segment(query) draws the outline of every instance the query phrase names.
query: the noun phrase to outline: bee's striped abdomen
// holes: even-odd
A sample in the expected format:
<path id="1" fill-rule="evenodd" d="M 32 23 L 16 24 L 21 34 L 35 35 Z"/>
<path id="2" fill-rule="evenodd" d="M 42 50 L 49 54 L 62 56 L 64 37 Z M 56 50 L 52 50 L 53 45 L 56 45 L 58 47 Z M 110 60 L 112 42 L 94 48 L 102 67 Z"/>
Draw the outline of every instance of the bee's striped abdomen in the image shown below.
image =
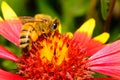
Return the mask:
<path id="1" fill-rule="evenodd" d="M 23 37 L 23 34 L 20 38 L 20 47 L 23 48 L 27 47 L 29 45 L 30 41 L 30 36 L 28 36 L 24 35 Z"/>
<path id="2" fill-rule="evenodd" d="M 30 50 L 31 48 L 32 43 L 31 36 L 31 32 L 33 31 L 34 27 L 33 28 L 33 23 L 27 23 L 23 25 L 20 35 L 20 49 L 21 47 L 23 51 L 26 52 Z"/>

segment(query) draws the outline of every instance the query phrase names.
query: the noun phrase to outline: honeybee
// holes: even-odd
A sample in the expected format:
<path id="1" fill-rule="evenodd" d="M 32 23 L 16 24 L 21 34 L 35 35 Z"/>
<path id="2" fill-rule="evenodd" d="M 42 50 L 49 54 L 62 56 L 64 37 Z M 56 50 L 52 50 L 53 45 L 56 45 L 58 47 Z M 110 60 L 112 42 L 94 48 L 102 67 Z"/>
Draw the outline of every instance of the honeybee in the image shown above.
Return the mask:
<path id="1" fill-rule="evenodd" d="M 51 36 L 57 31 L 58 31 L 59 24 L 60 24 L 59 20 L 55 18 L 56 19 L 52 19 L 50 16 L 43 14 L 39 14 L 35 15 L 32 19 L 32 17 L 22 17 L 21 19 L 23 22 L 23 24 L 20 35 L 20 41 L 19 39 L 20 43 L 20 48 L 21 48 L 23 52 L 29 52 L 27 51 L 31 50 L 32 44 L 32 42 L 35 42 L 38 38 L 39 36 L 44 35 L 46 38 Z M 53 34 L 49 35 L 47 34 L 51 33 Z"/>

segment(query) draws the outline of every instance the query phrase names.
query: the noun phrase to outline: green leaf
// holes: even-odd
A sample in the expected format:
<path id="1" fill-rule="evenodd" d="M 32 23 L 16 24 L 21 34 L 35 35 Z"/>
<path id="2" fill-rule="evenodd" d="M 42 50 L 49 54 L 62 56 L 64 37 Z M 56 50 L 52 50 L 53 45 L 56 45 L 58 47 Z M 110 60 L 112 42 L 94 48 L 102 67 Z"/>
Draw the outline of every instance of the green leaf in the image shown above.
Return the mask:
<path id="1" fill-rule="evenodd" d="M 7 69 L 16 69 L 17 68 L 15 63 L 14 63 L 10 61 L 6 60 L 2 62 L 3 67 L 5 67 Z"/>
<path id="2" fill-rule="evenodd" d="M 108 0 L 100 0 L 101 2 L 101 11 L 102 17 L 105 21 L 109 13 L 110 7 L 110 2 L 112 1 Z"/>
<path id="3" fill-rule="evenodd" d="M 106 78 L 108 76 L 98 73 L 92 75 L 95 77 L 98 78 Z"/>
<path id="4" fill-rule="evenodd" d="M 110 42 L 116 41 L 116 40 L 120 39 L 120 24 L 116 26 L 113 26 L 115 27 L 111 29 L 110 33 L 111 35 L 109 41 Z"/>

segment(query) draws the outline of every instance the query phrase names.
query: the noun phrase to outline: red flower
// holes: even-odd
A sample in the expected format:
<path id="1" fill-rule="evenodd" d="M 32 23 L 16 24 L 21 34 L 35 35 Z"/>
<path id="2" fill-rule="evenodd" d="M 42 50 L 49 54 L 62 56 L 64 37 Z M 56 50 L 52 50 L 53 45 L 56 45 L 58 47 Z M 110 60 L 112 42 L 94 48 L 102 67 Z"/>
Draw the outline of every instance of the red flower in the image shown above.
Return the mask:
<path id="1" fill-rule="evenodd" d="M 40 37 L 36 42 L 32 43 L 32 49 L 26 54 L 24 54 L 20 57 L 15 56 L 14 54 L 4 48 L 5 47 L 0 46 L 0 58 L 2 58 L 10 60 L 16 62 L 18 65 L 19 70 L 18 70 L 17 74 L 12 74 L 12 73 L 1 70 L 0 71 L 0 80 L 22 80 L 26 79 L 31 80 L 59 80 L 87 80 L 111 80 L 120 79 L 120 40 L 117 41 L 112 43 L 105 46 L 102 42 L 104 42 L 107 40 L 108 34 L 104 33 L 98 37 L 97 37 L 93 39 L 91 37 L 95 24 L 95 23 L 94 19 L 90 19 L 82 25 L 73 35 L 71 33 L 61 34 L 60 32 L 56 33 L 55 34 L 52 38 L 48 39 L 43 36 L 40 36 Z M 19 38 L 20 32 L 22 25 L 20 21 L 18 20 L 16 21 L 12 20 L 2 21 L 0 23 L 0 34 L 10 41 L 18 46 L 19 46 Z M 110 76 L 112 76 L 108 78 L 94 78 L 93 73 L 94 75 L 96 71 L 97 72 Z M 102 35 L 102 37 L 106 36 L 106 38 L 98 40 Z M 7 4 L 4 2 L 1 4 L 7 5 L 7 8 L 9 8 Z M 9 10 L 12 12 L 10 8 Z"/>

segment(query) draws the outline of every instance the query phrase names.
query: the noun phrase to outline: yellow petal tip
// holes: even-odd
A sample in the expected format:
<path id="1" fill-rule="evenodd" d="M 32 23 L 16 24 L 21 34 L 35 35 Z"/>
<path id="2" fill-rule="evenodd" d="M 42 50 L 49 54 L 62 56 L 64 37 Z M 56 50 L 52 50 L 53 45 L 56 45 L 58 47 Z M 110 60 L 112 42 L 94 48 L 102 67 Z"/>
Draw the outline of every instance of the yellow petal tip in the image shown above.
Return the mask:
<path id="1" fill-rule="evenodd" d="M 3 21 L 2 17 L 0 15 L 0 21 Z"/>
<path id="2" fill-rule="evenodd" d="M 14 18 L 18 17 L 17 16 L 13 9 L 4 1 L 2 1 L 1 6 L 2 11 L 4 19 L 7 20 Z"/>
<path id="3" fill-rule="evenodd" d="M 62 28 L 60 23 L 58 29 L 58 30 L 61 34 L 62 30 L 61 32 Z"/>
<path id="4" fill-rule="evenodd" d="M 106 32 L 103 33 L 95 37 L 94 40 L 101 41 L 99 42 L 106 43 L 107 42 L 110 36 L 110 34 Z"/>
<path id="5" fill-rule="evenodd" d="M 90 36 L 92 36 L 93 31 L 95 27 L 95 20 L 96 19 L 92 18 L 88 20 L 76 31 L 79 32 L 85 32 L 86 33 Z"/>

